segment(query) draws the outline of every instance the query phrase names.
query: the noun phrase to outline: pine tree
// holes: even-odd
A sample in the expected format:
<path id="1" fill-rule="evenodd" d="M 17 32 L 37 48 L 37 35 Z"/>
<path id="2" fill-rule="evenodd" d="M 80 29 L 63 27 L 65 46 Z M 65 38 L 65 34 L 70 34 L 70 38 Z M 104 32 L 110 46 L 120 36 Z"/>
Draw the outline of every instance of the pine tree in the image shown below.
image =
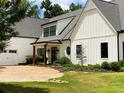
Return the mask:
<path id="1" fill-rule="evenodd" d="M 29 3 L 25 0 L 10 0 L 12 1 L 8 0 L 0 0 L 0 52 L 4 51 L 3 50 L 7 45 L 8 40 L 12 39 L 10 38 L 17 35 L 18 33 L 13 30 L 15 29 L 11 26 L 15 25 L 15 23 L 20 21 L 22 19 L 27 15 L 29 11 L 28 12 L 29 7 Z"/>
<path id="2" fill-rule="evenodd" d="M 83 7 L 79 4 L 70 3 L 72 4 L 69 6 L 70 11 L 71 10 L 72 11 L 82 8 Z"/>

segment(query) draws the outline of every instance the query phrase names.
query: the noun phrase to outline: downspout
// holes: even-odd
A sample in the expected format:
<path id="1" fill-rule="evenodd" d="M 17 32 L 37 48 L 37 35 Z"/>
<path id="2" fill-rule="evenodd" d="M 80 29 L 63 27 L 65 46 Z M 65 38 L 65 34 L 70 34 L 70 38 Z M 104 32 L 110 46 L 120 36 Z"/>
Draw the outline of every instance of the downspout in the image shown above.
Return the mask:
<path id="1" fill-rule="evenodd" d="M 119 59 L 120 55 L 119 45 L 120 41 L 119 38 L 120 34 L 121 33 L 117 32 L 117 47 L 118 57 L 118 61 L 120 61 L 120 57 Z"/>

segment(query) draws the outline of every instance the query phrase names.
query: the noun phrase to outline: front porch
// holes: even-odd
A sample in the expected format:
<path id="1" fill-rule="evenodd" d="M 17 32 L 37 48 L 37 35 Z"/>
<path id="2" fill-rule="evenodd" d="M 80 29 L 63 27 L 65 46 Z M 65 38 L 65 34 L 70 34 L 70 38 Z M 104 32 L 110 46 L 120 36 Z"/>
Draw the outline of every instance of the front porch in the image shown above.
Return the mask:
<path id="1" fill-rule="evenodd" d="M 33 64 L 37 64 L 36 61 L 36 55 L 42 58 L 43 58 L 43 62 L 41 62 L 45 65 L 50 64 L 54 64 L 54 63 L 60 56 L 60 45 L 63 43 L 59 42 L 42 42 L 34 44 L 33 45 Z"/>

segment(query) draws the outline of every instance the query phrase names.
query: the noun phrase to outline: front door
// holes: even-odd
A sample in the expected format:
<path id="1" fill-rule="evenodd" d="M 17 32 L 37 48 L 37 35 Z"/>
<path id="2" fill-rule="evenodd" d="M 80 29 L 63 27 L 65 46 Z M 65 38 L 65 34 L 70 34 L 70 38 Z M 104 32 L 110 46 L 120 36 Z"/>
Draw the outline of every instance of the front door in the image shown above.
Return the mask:
<path id="1" fill-rule="evenodd" d="M 51 63 L 53 64 L 57 59 L 57 47 L 52 47 L 51 50 Z"/>

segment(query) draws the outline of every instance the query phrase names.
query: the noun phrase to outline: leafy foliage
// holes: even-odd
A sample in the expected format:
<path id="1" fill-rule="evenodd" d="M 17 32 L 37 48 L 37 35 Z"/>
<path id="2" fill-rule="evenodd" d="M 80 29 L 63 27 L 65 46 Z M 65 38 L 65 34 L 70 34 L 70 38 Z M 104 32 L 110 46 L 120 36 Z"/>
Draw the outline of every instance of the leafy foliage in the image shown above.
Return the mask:
<path id="1" fill-rule="evenodd" d="M 114 62 L 110 63 L 110 64 L 112 72 L 113 71 L 119 71 L 120 69 L 120 64 L 117 62 Z"/>
<path id="2" fill-rule="evenodd" d="M 72 64 L 72 63 L 69 58 L 65 57 L 63 57 L 55 61 L 56 64 L 66 65 L 67 64 Z"/>
<path id="3" fill-rule="evenodd" d="M 82 8 L 83 7 L 79 4 L 70 3 L 72 4 L 69 6 L 70 11 L 71 10 L 72 11 Z"/>
<path id="4" fill-rule="evenodd" d="M 15 23 L 19 21 L 25 17 L 30 12 L 29 9 L 30 4 L 26 1 L 28 0 L 0 0 L 0 52 L 2 52 L 2 51 L 7 45 L 7 41 L 11 39 L 10 38 L 17 35 L 18 33 L 13 30 L 15 29 L 11 26 L 15 25 Z"/>
<path id="5" fill-rule="evenodd" d="M 52 5 L 52 2 L 49 0 L 43 0 L 42 3 L 42 7 L 40 8 L 45 9 L 44 13 L 44 17 L 47 18 L 49 18 L 60 15 L 64 13 L 63 10 L 60 5 L 56 4 Z"/>
<path id="6" fill-rule="evenodd" d="M 103 69 L 110 70 L 111 68 L 108 62 L 103 62 L 101 65 L 102 70 Z"/>

